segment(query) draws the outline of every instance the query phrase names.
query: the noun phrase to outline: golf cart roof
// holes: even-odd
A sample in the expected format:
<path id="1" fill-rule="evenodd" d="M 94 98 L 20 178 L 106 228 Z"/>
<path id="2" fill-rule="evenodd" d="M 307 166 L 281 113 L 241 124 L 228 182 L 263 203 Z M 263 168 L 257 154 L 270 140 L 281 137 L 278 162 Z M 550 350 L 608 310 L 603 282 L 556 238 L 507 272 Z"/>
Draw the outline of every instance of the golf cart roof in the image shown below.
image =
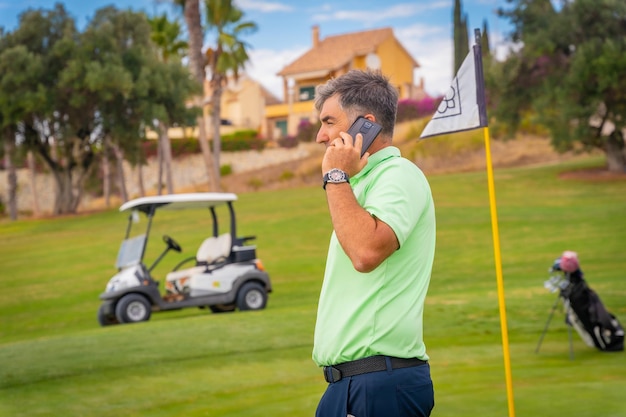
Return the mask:
<path id="1" fill-rule="evenodd" d="M 125 203 L 120 207 L 120 211 L 133 210 L 138 210 L 147 213 L 157 208 L 170 209 L 175 209 L 198 208 L 216 206 L 232 202 L 237 200 L 237 196 L 232 193 L 208 193 L 193 193 L 173 194 L 143 197 L 132 200 Z"/>

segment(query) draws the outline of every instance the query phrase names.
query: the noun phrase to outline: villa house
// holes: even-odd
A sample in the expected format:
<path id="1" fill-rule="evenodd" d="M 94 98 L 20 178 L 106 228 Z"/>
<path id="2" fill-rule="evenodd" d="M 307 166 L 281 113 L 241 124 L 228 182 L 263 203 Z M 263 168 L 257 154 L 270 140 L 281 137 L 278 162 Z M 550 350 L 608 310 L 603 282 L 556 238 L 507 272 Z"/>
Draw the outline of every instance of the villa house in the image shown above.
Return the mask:
<path id="1" fill-rule="evenodd" d="M 331 36 L 320 40 L 319 26 L 312 26 L 312 48 L 285 67 L 277 74 L 283 78 L 283 102 L 273 95 L 261 84 L 244 74 L 237 80 L 229 79 L 221 98 L 221 133 L 225 134 L 244 129 L 257 129 L 261 136 L 270 140 L 296 134 L 299 124 L 304 120 L 317 123 L 317 113 L 314 108 L 314 96 L 316 86 L 341 75 L 352 69 L 378 69 L 389 78 L 398 91 L 400 99 L 410 98 L 420 99 L 426 96 L 422 79 L 417 86 L 414 82 L 414 70 L 420 66 L 417 62 L 398 41 L 391 28 L 384 28 Z M 204 118 L 209 138 L 212 134 L 210 112 L 210 101 L 211 93 L 208 80 L 204 87 Z M 197 127 L 188 127 L 185 132 L 180 128 L 170 128 L 170 138 L 197 137 Z M 155 132 L 149 132 L 147 137 L 154 138 L 158 137 Z"/>
<path id="2" fill-rule="evenodd" d="M 245 74 L 241 74 L 237 80 L 231 77 L 223 90 L 221 100 L 221 113 L 223 130 L 229 131 L 228 126 L 232 126 L 233 129 L 249 129 L 260 130 L 262 125 L 266 106 L 280 103 L 280 100 L 277 98 L 262 85 Z M 205 81 L 204 95 L 205 99 L 205 111 L 208 113 L 210 103 L 211 89 L 208 81 Z M 204 117 L 209 117 L 208 114 Z"/>
<path id="3" fill-rule="evenodd" d="M 243 74 L 236 80 L 230 77 L 223 90 L 221 100 L 221 122 L 220 130 L 221 134 L 227 134 L 239 130 L 261 130 L 264 123 L 265 108 L 269 105 L 274 105 L 281 102 L 273 94 L 257 81 Z M 212 136 L 210 109 L 211 88 L 207 79 L 204 84 L 203 117 L 209 138 Z M 168 132 L 170 139 L 180 139 L 186 137 L 198 137 L 198 131 L 197 126 L 189 126 L 184 129 L 180 127 L 171 127 Z M 146 136 L 150 139 L 157 139 L 158 135 L 155 131 L 149 130 Z"/>
<path id="4" fill-rule="evenodd" d="M 284 103 L 265 106 L 265 122 L 260 133 L 267 138 L 278 138 L 282 136 L 295 135 L 299 124 L 305 119 L 315 124 L 318 116 L 314 108 L 314 96 L 316 86 L 341 75 L 352 69 L 372 69 L 379 70 L 388 77 L 398 90 L 400 99 L 407 98 L 418 98 L 424 96 L 423 80 L 418 87 L 414 83 L 414 70 L 420 66 L 417 62 L 398 41 L 391 28 L 384 28 L 332 36 L 320 39 L 319 26 L 312 26 L 312 45 L 311 49 L 285 67 L 277 74 L 283 78 Z"/>

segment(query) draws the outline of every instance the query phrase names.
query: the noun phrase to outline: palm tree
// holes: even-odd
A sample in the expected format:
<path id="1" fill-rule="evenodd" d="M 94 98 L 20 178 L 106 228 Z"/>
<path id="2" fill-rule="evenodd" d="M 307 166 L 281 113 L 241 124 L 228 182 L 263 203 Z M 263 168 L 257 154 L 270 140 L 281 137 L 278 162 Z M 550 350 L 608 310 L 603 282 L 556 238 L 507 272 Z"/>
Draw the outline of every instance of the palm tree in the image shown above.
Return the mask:
<path id="1" fill-rule="evenodd" d="M 169 20 L 166 13 L 161 14 L 163 15 L 148 18 L 151 28 L 151 39 L 157 48 L 160 59 L 164 62 L 168 62 L 170 58 L 181 59 L 186 53 L 188 47 L 188 43 L 181 39 L 182 30 L 179 22 Z"/>
<path id="2" fill-rule="evenodd" d="M 164 12 L 161 16 L 156 16 L 152 18 L 148 18 L 151 28 L 151 39 L 157 48 L 158 54 L 162 62 L 168 62 L 170 58 L 181 59 L 188 46 L 187 42 L 180 39 L 181 33 L 181 28 L 178 22 L 172 22 L 168 20 L 167 16 Z M 171 195 L 174 191 L 172 168 L 172 160 L 171 143 L 168 134 L 169 128 L 169 124 L 162 120 L 157 121 L 158 137 L 158 182 L 157 187 L 159 196 L 162 191 L 162 177 L 163 171 L 165 171 L 167 192 Z"/>
<path id="3" fill-rule="evenodd" d="M 249 47 L 239 36 L 256 31 L 257 25 L 253 22 L 242 22 L 244 12 L 235 6 L 232 0 L 205 0 L 207 29 L 208 33 L 215 36 L 213 45 L 208 48 L 206 53 L 210 75 L 211 99 L 211 116 L 213 132 L 213 142 L 214 164 L 216 168 L 217 181 L 219 185 L 221 142 L 220 134 L 221 114 L 221 98 L 224 87 L 228 80 L 228 76 L 233 76 L 236 80 L 241 70 L 249 59 L 246 48 Z"/>
<path id="4" fill-rule="evenodd" d="M 202 52 L 203 42 L 203 33 L 200 15 L 200 7 L 199 0 L 173 0 L 176 5 L 183 7 L 185 20 L 187 28 L 189 41 L 189 51 L 188 55 L 190 71 L 200 85 L 203 91 L 206 76 L 205 69 L 206 64 L 204 56 Z M 198 138 L 203 155 L 207 171 L 207 176 L 211 185 L 210 189 L 219 190 L 219 167 L 214 167 L 205 127 L 204 117 L 201 115 L 197 117 L 198 131 Z M 201 96 L 199 105 L 202 109 L 204 107 L 203 98 Z"/>

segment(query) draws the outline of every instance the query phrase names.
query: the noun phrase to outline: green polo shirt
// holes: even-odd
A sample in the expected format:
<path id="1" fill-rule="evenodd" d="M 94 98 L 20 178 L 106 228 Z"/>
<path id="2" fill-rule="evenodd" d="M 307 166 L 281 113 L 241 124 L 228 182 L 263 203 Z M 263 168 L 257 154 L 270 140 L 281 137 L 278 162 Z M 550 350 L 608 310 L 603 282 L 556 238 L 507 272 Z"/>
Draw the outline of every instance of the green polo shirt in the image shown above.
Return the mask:
<path id="1" fill-rule="evenodd" d="M 394 147 L 387 147 L 370 156 L 367 166 L 349 181 L 360 205 L 372 215 L 380 219 L 392 228 L 401 247 L 370 273 L 361 273 L 355 270 L 333 232 L 331 237 L 325 273 L 318 308 L 314 339 L 313 360 L 319 366 L 333 365 L 375 355 L 386 355 L 404 358 L 415 357 L 428 360 L 423 339 L 423 311 L 425 298 L 429 284 L 435 249 L 435 213 L 431 191 L 427 180 L 419 168 L 407 159 L 402 158 L 398 149 Z"/>

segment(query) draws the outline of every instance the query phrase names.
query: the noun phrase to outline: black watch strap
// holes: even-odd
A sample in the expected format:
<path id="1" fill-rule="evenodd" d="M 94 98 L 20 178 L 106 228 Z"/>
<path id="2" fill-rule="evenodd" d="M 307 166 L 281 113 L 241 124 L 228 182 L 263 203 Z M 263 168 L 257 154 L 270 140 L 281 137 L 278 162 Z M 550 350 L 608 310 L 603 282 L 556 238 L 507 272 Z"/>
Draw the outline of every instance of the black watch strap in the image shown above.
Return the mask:
<path id="1" fill-rule="evenodd" d="M 349 183 L 349 175 L 344 171 L 337 168 L 333 168 L 327 172 L 323 175 L 323 187 L 325 190 L 328 183 L 336 184 L 343 183 Z"/>

